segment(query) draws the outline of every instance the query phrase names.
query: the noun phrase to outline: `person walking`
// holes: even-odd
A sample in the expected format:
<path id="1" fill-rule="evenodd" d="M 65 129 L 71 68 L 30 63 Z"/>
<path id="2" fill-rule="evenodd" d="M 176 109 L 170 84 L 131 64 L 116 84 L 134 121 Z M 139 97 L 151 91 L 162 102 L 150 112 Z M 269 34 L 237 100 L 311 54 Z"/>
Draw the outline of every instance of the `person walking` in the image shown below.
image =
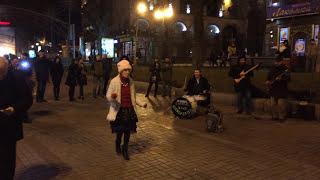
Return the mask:
<path id="1" fill-rule="evenodd" d="M 306 54 L 307 58 L 306 65 L 306 72 L 315 72 L 316 70 L 316 66 L 317 62 L 316 64 L 318 53 L 318 47 L 314 39 L 311 39 L 310 44 L 309 46 Z"/>
<path id="2" fill-rule="evenodd" d="M 55 57 L 51 66 L 50 72 L 51 74 L 51 78 L 53 85 L 54 100 L 59 101 L 60 97 L 60 86 L 62 79 L 64 71 L 64 69 L 61 58 L 58 56 L 56 57 Z"/>
<path id="3" fill-rule="evenodd" d="M 74 59 L 72 63 L 69 67 L 68 69 L 68 73 L 65 85 L 69 86 L 69 101 L 75 101 L 74 95 L 75 93 L 75 87 L 77 86 L 77 82 L 79 77 L 79 67 L 78 63 L 79 63 L 77 59 Z"/>
<path id="4" fill-rule="evenodd" d="M 290 74 L 288 68 L 283 60 L 282 56 L 278 57 L 274 65 L 270 70 L 268 74 L 266 83 L 269 88 L 270 100 L 271 101 L 272 117 L 273 120 L 280 120 L 280 122 L 284 122 L 286 118 L 287 112 L 287 99 L 289 92 L 288 87 L 288 83 L 291 79 Z"/>
<path id="5" fill-rule="evenodd" d="M 136 105 L 146 108 L 147 104 L 140 101 L 136 97 L 136 93 L 134 83 L 130 77 L 130 73 L 132 68 L 130 64 L 127 60 L 121 60 L 117 65 L 119 75 L 112 79 L 110 83 L 106 97 L 110 104 L 109 111 L 107 119 L 110 123 L 112 133 L 116 133 L 116 139 L 115 144 L 116 148 L 116 152 L 119 156 L 121 152 L 125 160 L 129 160 L 128 146 L 130 138 L 131 133 L 136 131 L 138 119 L 136 113 Z M 124 136 L 123 144 L 121 148 L 122 138 Z"/>
<path id="6" fill-rule="evenodd" d="M 167 96 L 171 97 L 171 93 L 172 83 L 173 66 L 170 59 L 169 58 L 165 58 L 164 65 L 163 63 L 162 69 L 162 73 L 163 87 L 163 91 L 162 95 L 163 97 Z"/>
<path id="7" fill-rule="evenodd" d="M 50 61 L 46 58 L 45 53 L 42 49 L 38 54 L 39 57 L 36 60 L 34 66 L 36 75 L 37 85 L 37 90 L 36 101 L 40 103 L 43 102 L 47 102 L 44 98 L 47 82 L 49 81 L 50 65 Z"/>
<path id="8" fill-rule="evenodd" d="M 102 58 L 104 73 L 104 77 L 103 94 L 106 94 L 108 83 L 110 79 L 112 70 L 112 60 L 111 58 L 107 58 L 107 56 L 105 55 L 103 55 Z"/>
<path id="9" fill-rule="evenodd" d="M 157 95 L 158 88 L 158 84 L 161 80 L 160 74 L 161 70 L 161 66 L 159 60 L 157 59 L 155 59 L 153 64 L 150 67 L 150 75 L 149 84 L 146 95 L 145 96 L 145 97 L 149 97 L 149 94 L 151 90 L 153 84 L 155 84 L 154 97 L 158 96 Z"/>
<path id="10" fill-rule="evenodd" d="M 79 96 L 78 98 L 82 100 L 84 100 L 84 86 L 88 85 L 87 84 L 87 75 L 86 77 L 87 70 L 84 63 L 83 59 L 80 59 L 79 62 L 79 71 L 78 78 L 79 92 Z"/>
<path id="11" fill-rule="evenodd" d="M 23 124 L 22 124 L 25 112 L 32 106 L 33 100 L 31 89 L 28 87 L 27 83 L 24 78 L 20 76 L 16 76 L 13 72 L 8 71 L 9 66 L 8 61 L 1 57 L 0 58 L 0 123 L 0 180 L 13 180 L 14 178 L 16 163 L 16 146 L 17 142 L 23 138 Z"/>
<path id="12" fill-rule="evenodd" d="M 96 98 L 98 97 L 96 96 L 102 95 L 104 81 L 103 78 L 104 73 L 102 60 L 100 55 L 99 54 L 96 58 L 96 60 L 92 63 L 93 79 L 93 97 Z"/>

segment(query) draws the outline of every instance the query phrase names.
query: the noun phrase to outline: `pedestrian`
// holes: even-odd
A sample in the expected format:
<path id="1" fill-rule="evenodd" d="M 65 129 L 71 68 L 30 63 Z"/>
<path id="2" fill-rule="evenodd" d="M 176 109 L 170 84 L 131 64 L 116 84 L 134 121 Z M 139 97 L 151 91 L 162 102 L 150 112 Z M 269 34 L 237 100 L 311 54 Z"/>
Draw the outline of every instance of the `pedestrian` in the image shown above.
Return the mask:
<path id="1" fill-rule="evenodd" d="M 275 64 L 274 65 L 270 70 L 268 74 L 266 83 L 269 89 L 272 113 L 272 119 L 275 120 L 280 120 L 280 122 L 284 122 L 286 118 L 287 114 L 287 100 L 289 92 L 288 87 L 288 82 L 291 80 L 290 75 L 288 68 L 283 60 L 283 57 L 279 56 L 276 60 Z"/>
<path id="2" fill-rule="evenodd" d="M 157 96 L 158 86 L 158 85 L 161 80 L 160 74 L 161 70 L 161 66 L 159 61 L 160 60 L 156 59 L 155 58 L 154 63 L 151 64 L 149 71 L 150 71 L 150 75 L 149 84 L 146 95 L 145 96 L 145 97 L 149 97 L 149 94 L 153 85 L 154 84 L 155 84 L 154 95 L 155 98 Z"/>
<path id="3" fill-rule="evenodd" d="M 0 179 L 5 180 L 13 180 L 14 178 L 16 163 L 16 143 L 23 138 L 23 129 L 22 125 L 24 113 L 31 107 L 33 100 L 32 93 L 25 80 L 19 76 L 17 76 L 12 72 L 8 71 L 9 66 L 8 61 L 1 57 L 0 58 L 0 123 Z"/>
<path id="4" fill-rule="evenodd" d="M 104 81 L 103 78 L 104 73 L 102 60 L 100 55 L 97 55 L 95 60 L 92 64 L 93 78 L 93 97 L 96 98 L 100 95 L 101 96 L 102 94 Z"/>
<path id="5" fill-rule="evenodd" d="M 70 65 L 68 69 L 68 73 L 65 85 L 69 86 L 69 100 L 70 102 L 75 101 L 74 95 L 75 93 L 75 87 L 77 86 L 77 82 L 79 77 L 79 63 L 77 59 L 73 59 L 73 61 L 71 65 Z"/>
<path id="6" fill-rule="evenodd" d="M 112 71 L 112 58 L 107 58 L 107 56 L 105 55 L 103 55 L 102 58 L 104 73 L 104 80 L 103 93 L 105 96 L 107 89 L 108 83 L 110 79 Z"/>
<path id="7" fill-rule="evenodd" d="M 209 61 L 209 62 L 211 66 L 211 67 L 215 67 L 216 63 L 217 60 L 215 51 L 213 49 L 210 54 Z"/>
<path id="8" fill-rule="evenodd" d="M 138 119 L 136 113 L 136 105 L 146 108 L 147 104 L 139 101 L 139 99 L 136 99 L 136 93 L 133 80 L 130 76 L 130 73 L 132 68 L 130 64 L 127 60 L 121 60 L 117 65 L 119 75 L 112 79 L 110 83 L 106 97 L 110 103 L 110 107 L 107 119 L 110 123 L 112 131 L 112 133 L 116 133 L 116 139 L 115 143 L 116 147 L 116 152 L 119 156 L 122 152 L 124 159 L 129 160 L 128 147 L 130 136 L 132 132 L 136 132 L 137 125 Z M 121 142 L 124 135 L 123 144 L 121 148 Z"/>
<path id="9" fill-rule="evenodd" d="M 56 57 L 55 57 L 52 63 L 50 72 L 51 74 L 51 78 L 53 85 L 53 89 L 54 97 L 55 101 L 59 101 L 60 97 L 60 86 L 62 79 L 64 71 L 64 69 L 61 58 L 58 56 Z"/>
<path id="10" fill-rule="evenodd" d="M 162 69 L 162 73 L 163 87 L 163 91 L 162 95 L 163 97 L 167 96 L 171 97 L 172 80 L 173 68 L 173 66 L 171 60 L 169 58 L 165 58 L 164 65 L 163 63 Z"/>
<path id="11" fill-rule="evenodd" d="M 318 48 L 316 43 L 314 39 L 311 39 L 310 44 L 307 51 L 306 55 L 307 59 L 306 64 L 306 72 L 315 72 L 316 70 L 317 59 L 318 53 Z"/>
<path id="12" fill-rule="evenodd" d="M 80 59 L 79 62 L 79 73 L 78 78 L 79 92 L 79 96 L 78 98 L 82 100 L 84 100 L 84 86 L 88 85 L 87 84 L 87 75 L 86 77 L 87 70 L 85 65 L 83 59 Z"/>
<path id="13" fill-rule="evenodd" d="M 244 73 L 247 71 L 251 68 L 246 62 L 246 57 L 244 56 L 239 56 L 238 59 L 238 64 L 232 67 L 231 68 L 228 75 L 234 79 L 234 81 L 239 78 L 243 78 L 240 82 L 234 82 L 234 87 L 236 94 L 237 92 L 238 100 L 238 109 L 237 113 L 240 114 L 244 111 L 249 115 L 252 113 L 252 96 L 251 87 L 252 89 L 251 79 L 254 75 L 252 71 L 246 74 Z"/>
<path id="14" fill-rule="evenodd" d="M 40 103 L 43 102 L 47 102 L 44 98 L 47 82 L 49 81 L 50 63 L 49 59 L 46 58 L 45 53 L 42 49 L 38 54 L 38 57 L 35 62 L 34 66 L 36 75 L 37 85 L 37 90 L 36 101 Z"/>
<path id="15" fill-rule="evenodd" d="M 24 53 L 21 55 L 20 68 L 23 72 L 25 76 L 27 83 L 31 90 L 33 91 L 33 89 L 35 85 L 34 81 L 32 80 L 33 70 L 33 63 L 30 59 L 27 53 Z"/>

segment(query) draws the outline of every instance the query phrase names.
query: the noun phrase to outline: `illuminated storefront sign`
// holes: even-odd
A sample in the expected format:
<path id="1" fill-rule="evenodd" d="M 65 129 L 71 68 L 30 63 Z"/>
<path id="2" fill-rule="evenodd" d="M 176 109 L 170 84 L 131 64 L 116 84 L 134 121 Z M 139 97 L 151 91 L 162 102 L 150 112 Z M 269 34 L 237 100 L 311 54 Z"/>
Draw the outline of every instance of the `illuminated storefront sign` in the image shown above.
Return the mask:
<path id="1" fill-rule="evenodd" d="M 288 17 L 303 15 L 308 15 L 315 14 L 319 13 L 320 9 L 320 0 L 316 0 L 309 2 L 305 3 L 295 4 L 286 6 L 274 7 L 269 7 L 267 11 L 267 15 L 268 19 L 274 19 Z"/>
<path id="2" fill-rule="evenodd" d="M 280 38 L 279 36 L 280 43 L 284 42 L 285 40 L 289 40 L 289 28 L 280 28 Z"/>
<path id="3" fill-rule="evenodd" d="M 114 58 L 114 39 L 106 38 L 102 38 L 101 41 L 102 54 L 107 55 L 108 58 Z"/>

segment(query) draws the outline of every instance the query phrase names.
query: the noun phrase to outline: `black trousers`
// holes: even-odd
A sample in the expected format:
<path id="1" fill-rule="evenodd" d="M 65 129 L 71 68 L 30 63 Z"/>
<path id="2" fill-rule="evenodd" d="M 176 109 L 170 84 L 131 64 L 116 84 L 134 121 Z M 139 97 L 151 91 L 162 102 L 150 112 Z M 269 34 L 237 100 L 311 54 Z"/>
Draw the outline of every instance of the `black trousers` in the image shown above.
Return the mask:
<path id="1" fill-rule="evenodd" d="M 41 101 L 44 100 L 44 96 L 46 88 L 47 81 L 45 80 L 38 80 L 37 91 L 37 97 L 36 95 L 37 101 Z"/>
<path id="2" fill-rule="evenodd" d="M 107 89 L 108 84 L 110 77 L 105 77 L 104 80 L 103 91 L 103 95 L 106 95 Z"/>
<path id="3" fill-rule="evenodd" d="M 84 87 L 85 86 L 81 85 L 79 87 L 79 95 L 80 97 L 84 97 Z"/>
<path id="4" fill-rule="evenodd" d="M 75 86 L 69 86 L 69 100 L 74 100 L 75 90 Z"/>
<path id="5" fill-rule="evenodd" d="M 60 97 L 60 83 L 56 83 L 58 84 L 54 84 L 53 87 L 54 96 L 56 99 Z"/>
<path id="6" fill-rule="evenodd" d="M 124 132 L 118 132 L 116 138 L 116 144 L 120 145 L 122 141 L 122 137 L 124 134 L 123 146 L 127 148 L 129 143 L 131 133 L 130 131 L 126 131 Z"/>
<path id="7" fill-rule="evenodd" d="M 155 85 L 154 96 L 158 95 L 157 94 L 158 88 L 158 83 L 160 82 L 157 81 L 155 82 L 149 82 L 149 84 L 146 96 L 149 96 L 149 94 L 153 85 L 154 83 Z"/>
<path id="8" fill-rule="evenodd" d="M 3 180 L 13 180 L 15 172 L 16 162 L 16 142 L 14 141 L 12 142 L 7 142 L 5 143 L 1 142 L 0 145 L 0 179 Z"/>

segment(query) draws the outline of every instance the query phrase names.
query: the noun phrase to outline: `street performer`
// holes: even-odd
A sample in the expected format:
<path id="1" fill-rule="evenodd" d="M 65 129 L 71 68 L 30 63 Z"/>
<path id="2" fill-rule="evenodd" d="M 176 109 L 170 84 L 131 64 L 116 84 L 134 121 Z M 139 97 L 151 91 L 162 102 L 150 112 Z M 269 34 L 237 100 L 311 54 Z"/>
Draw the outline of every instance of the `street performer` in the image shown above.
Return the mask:
<path id="1" fill-rule="evenodd" d="M 197 101 L 197 105 L 199 106 L 206 107 L 210 105 L 210 85 L 208 81 L 205 77 L 203 77 L 200 70 L 198 69 L 195 70 L 193 75 L 188 82 L 188 83 L 185 90 L 187 92 L 187 96 L 195 96 L 200 97 L 196 99 Z"/>
<path id="2" fill-rule="evenodd" d="M 280 56 L 279 56 L 268 74 L 266 83 L 269 89 L 270 99 L 271 100 L 272 118 L 274 120 L 280 120 L 280 122 L 284 122 L 286 118 L 287 112 L 287 107 L 288 87 L 288 83 L 290 80 L 290 74 L 288 68 L 285 64 L 282 57 Z"/>
<path id="3" fill-rule="evenodd" d="M 252 107 L 251 103 L 252 97 L 251 87 L 252 87 L 251 83 L 251 79 L 254 75 L 255 74 L 251 71 L 247 73 L 246 72 L 251 68 L 246 62 L 246 58 L 245 56 L 242 56 L 238 57 L 238 64 L 230 68 L 229 76 L 233 78 L 235 82 L 234 83 L 235 92 L 237 93 L 238 99 L 238 109 L 237 113 L 240 114 L 244 111 L 249 115 L 252 113 Z"/>

